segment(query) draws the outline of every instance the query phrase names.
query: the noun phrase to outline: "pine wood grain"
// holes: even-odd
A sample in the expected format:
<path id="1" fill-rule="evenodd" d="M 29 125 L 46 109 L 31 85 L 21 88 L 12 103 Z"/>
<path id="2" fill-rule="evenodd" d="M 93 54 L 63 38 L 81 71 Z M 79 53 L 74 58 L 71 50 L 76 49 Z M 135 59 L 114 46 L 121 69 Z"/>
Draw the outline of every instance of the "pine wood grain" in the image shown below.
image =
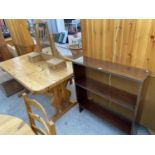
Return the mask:
<path id="1" fill-rule="evenodd" d="M 24 92 L 23 97 L 25 103 L 26 109 L 29 119 L 29 120 L 31 127 L 36 134 L 50 135 L 54 135 L 56 134 L 55 127 L 54 123 L 51 121 L 49 121 L 47 114 L 44 108 L 40 103 L 33 99 L 29 99 L 25 93 Z M 39 111 L 41 112 L 41 113 L 44 117 L 44 118 L 37 114 L 32 112 L 32 107 L 33 107 Z M 43 128 L 43 129 L 38 126 L 35 122 L 36 121 L 37 121 L 41 123 Z"/>
<path id="2" fill-rule="evenodd" d="M 6 24 L 9 30 L 11 37 L 16 48 L 18 53 L 18 55 L 22 55 L 26 53 L 32 52 L 33 51 L 35 46 L 34 47 L 34 43 L 31 37 L 30 32 L 29 32 L 27 23 L 26 19 L 5 19 Z"/>
<path id="3" fill-rule="evenodd" d="M 82 21 L 81 19 L 82 31 L 82 37 L 84 53 L 85 56 L 91 57 L 104 60 L 108 60 L 119 63 L 131 66 L 138 67 L 148 70 L 152 71 L 152 76 L 155 76 L 155 63 L 154 58 L 155 52 L 155 20 L 151 19 L 121 19 L 123 20 L 118 19 L 112 20 L 113 19 L 102 20 L 96 19 L 91 20 L 83 19 Z"/>
<path id="4" fill-rule="evenodd" d="M 139 118 L 140 123 L 147 127 L 155 130 L 155 124 L 154 120 L 155 106 L 154 86 L 155 80 L 155 60 L 154 62 L 155 54 L 155 19 L 109 19 L 103 20 L 95 19 L 82 19 L 81 21 L 83 52 L 85 56 L 91 57 L 103 60 L 107 60 L 118 63 L 141 68 L 151 71 L 151 75 L 145 88 L 146 92 L 144 94 L 144 99 L 141 105 L 142 105 L 141 109 L 139 113 L 140 117 Z M 113 83 L 116 86 L 122 87 L 127 89 L 126 85 L 122 81 L 118 82 L 115 78 Z M 98 46 L 94 50 L 94 45 Z M 130 88 L 130 93 L 134 90 Z M 94 36 L 94 37 L 90 39 L 89 36 Z"/>
<path id="5" fill-rule="evenodd" d="M 0 115 L 0 135 L 34 135 L 34 133 L 30 126 L 27 124 L 22 120 L 16 117 L 8 115 Z"/>
<path id="6" fill-rule="evenodd" d="M 66 64 L 66 68 L 61 69 L 57 70 L 53 70 L 49 68 L 47 63 L 43 60 L 36 63 L 33 63 L 28 60 L 28 54 L 17 57 L 10 60 L 0 63 L 0 67 L 8 73 L 21 84 L 30 91 L 34 94 L 45 94 L 49 96 L 51 101 L 51 105 L 52 103 L 56 109 L 56 112 L 52 119 L 53 121 L 57 120 L 61 116 L 68 110 L 73 106 L 75 105 L 75 102 L 70 101 L 71 92 L 67 89 L 67 85 L 71 79 L 73 75 L 72 62 L 67 61 Z"/>
<path id="7" fill-rule="evenodd" d="M 54 87 L 55 85 L 59 84 L 64 81 L 71 78 L 73 74 L 72 65 L 72 63 L 70 62 L 65 62 L 67 63 L 67 67 L 65 69 L 61 69 L 60 71 L 51 70 L 48 66 L 46 62 L 47 61 L 40 61 L 36 63 L 33 63 L 28 60 L 28 54 L 22 56 L 14 58 L 10 60 L 0 63 L 0 67 L 6 71 L 8 73 L 15 79 L 19 82 L 25 87 L 32 92 L 44 92 L 49 89 Z"/>

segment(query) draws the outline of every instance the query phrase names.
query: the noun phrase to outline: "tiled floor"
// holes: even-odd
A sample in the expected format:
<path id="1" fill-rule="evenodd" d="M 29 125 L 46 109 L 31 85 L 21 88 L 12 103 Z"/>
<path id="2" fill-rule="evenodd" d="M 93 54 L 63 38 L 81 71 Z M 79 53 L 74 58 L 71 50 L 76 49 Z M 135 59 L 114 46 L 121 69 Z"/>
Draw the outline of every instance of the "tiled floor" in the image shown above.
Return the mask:
<path id="1" fill-rule="evenodd" d="M 119 135 L 126 134 L 113 126 L 107 122 L 97 117 L 93 114 L 85 110 L 81 113 L 80 113 L 78 109 L 78 105 L 74 107 L 60 118 L 56 123 L 56 128 L 58 136 L 59 135 Z M 25 106 L 22 98 L 18 98 L 18 95 L 16 94 L 10 97 L 6 97 L 0 90 L 0 114 L 7 114 L 16 116 L 22 119 L 27 122 L 28 122 L 27 113 L 26 115 Z M 43 105 L 47 112 L 49 117 L 53 115 L 54 113 L 54 109 L 51 105 L 48 98 L 45 96 L 40 96 L 42 95 L 36 96 L 32 96 L 30 93 L 29 96 L 30 98 L 34 98 L 40 102 Z M 138 134 L 149 134 L 147 130 L 143 127 L 142 126 L 138 126 Z M 73 93 L 72 98 L 75 98 L 75 94 Z M 74 93 L 74 88 L 72 85 L 72 93 L 73 91 Z"/>

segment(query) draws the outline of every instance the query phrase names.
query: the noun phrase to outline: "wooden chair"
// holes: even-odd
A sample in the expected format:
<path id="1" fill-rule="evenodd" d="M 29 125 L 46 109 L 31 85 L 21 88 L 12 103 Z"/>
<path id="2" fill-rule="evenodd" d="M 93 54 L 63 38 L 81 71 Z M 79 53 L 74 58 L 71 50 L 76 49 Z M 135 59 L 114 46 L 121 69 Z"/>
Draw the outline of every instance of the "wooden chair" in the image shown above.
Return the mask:
<path id="1" fill-rule="evenodd" d="M 27 20 L 25 19 L 5 19 L 5 22 L 6 24 L 12 39 L 17 51 L 18 56 L 19 55 L 22 55 L 34 51 L 35 47 L 35 45 L 32 38 L 28 28 Z"/>
<path id="2" fill-rule="evenodd" d="M 48 117 L 46 112 L 42 105 L 35 100 L 31 99 L 30 100 L 24 92 L 23 97 L 25 104 L 26 108 L 30 123 L 31 127 L 35 134 L 50 135 L 54 135 L 56 134 L 55 127 L 54 123 L 53 122 L 48 120 Z M 40 111 L 41 113 L 44 117 L 44 119 L 40 116 L 37 114 L 32 113 L 32 111 L 31 107 L 33 107 Z M 40 128 L 36 125 L 35 121 L 37 121 L 41 123 L 45 130 L 44 130 Z"/>

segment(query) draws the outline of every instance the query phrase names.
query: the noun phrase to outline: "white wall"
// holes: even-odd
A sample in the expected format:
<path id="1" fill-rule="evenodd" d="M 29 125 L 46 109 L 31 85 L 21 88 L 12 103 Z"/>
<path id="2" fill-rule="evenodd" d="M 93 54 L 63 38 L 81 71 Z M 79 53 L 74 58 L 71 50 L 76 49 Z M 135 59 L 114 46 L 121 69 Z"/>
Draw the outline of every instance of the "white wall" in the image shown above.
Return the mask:
<path id="1" fill-rule="evenodd" d="M 50 33 L 57 33 L 58 31 L 57 27 L 57 23 L 56 19 L 42 19 L 48 23 L 48 26 Z M 33 22 L 37 19 L 28 19 L 29 23 L 30 21 L 31 27 L 33 27 Z"/>
<path id="2" fill-rule="evenodd" d="M 52 33 L 57 33 L 58 31 L 56 19 L 44 19 L 48 24 L 49 31 Z"/>
<path id="3" fill-rule="evenodd" d="M 56 19 L 57 27 L 58 32 L 64 32 L 65 30 L 65 28 L 64 19 Z"/>

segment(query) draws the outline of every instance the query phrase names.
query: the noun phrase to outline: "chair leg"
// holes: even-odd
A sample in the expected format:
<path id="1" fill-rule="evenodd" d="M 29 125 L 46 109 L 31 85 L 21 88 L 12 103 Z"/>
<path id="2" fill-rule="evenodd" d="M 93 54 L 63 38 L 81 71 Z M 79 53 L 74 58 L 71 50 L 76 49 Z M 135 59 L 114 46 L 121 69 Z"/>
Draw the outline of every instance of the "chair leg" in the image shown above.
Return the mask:
<path id="1" fill-rule="evenodd" d="M 28 94 L 30 91 L 24 88 L 24 89 L 19 92 L 18 95 L 19 98 L 22 97 L 23 92 L 24 93 Z"/>

